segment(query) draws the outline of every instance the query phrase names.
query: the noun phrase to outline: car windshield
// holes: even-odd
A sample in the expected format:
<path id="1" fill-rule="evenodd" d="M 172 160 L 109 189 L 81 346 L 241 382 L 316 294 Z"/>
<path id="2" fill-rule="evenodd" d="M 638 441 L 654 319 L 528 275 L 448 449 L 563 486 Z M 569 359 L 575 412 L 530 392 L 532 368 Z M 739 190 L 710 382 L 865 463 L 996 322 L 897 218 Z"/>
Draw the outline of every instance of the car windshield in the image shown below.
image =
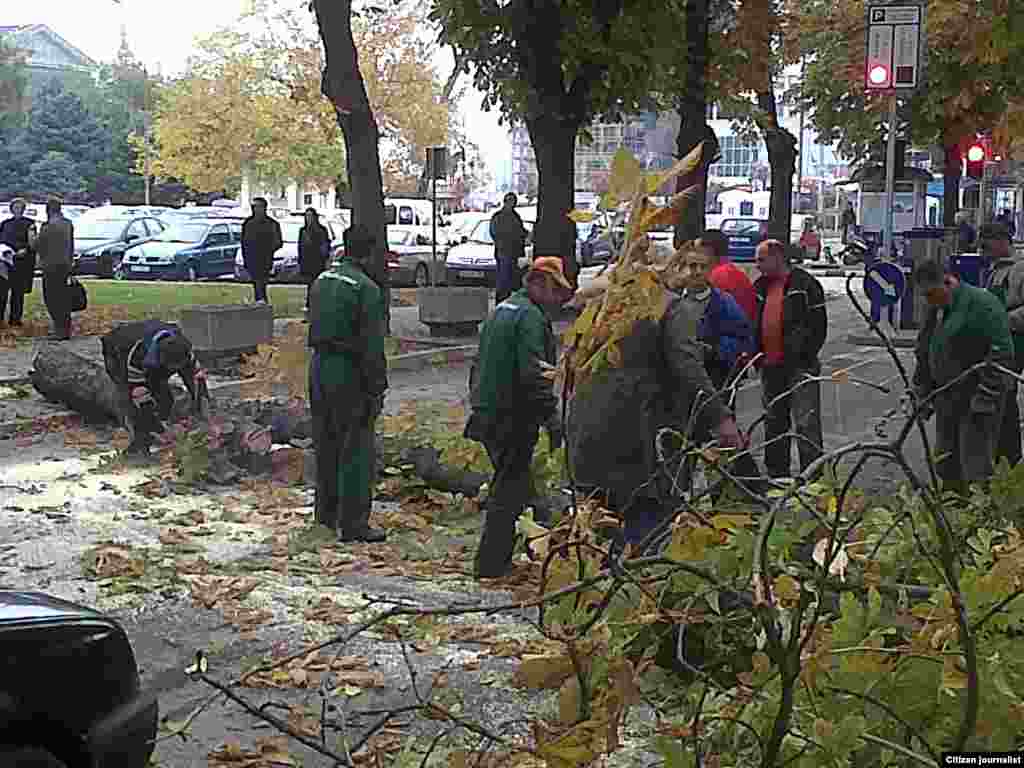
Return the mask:
<path id="1" fill-rule="evenodd" d="M 155 239 L 165 242 L 196 243 L 201 241 L 206 233 L 209 225 L 198 223 L 174 222 Z"/>
<path id="2" fill-rule="evenodd" d="M 85 219 L 74 225 L 74 235 L 76 239 L 87 239 L 108 240 L 115 239 L 120 237 L 127 223 L 123 220 L 105 220 Z"/>
<path id="3" fill-rule="evenodd" d="M 761 222 L 757 220 L 734 221 L 724 223 L 722 229 L 723 233 L 735 235 L 756 235 L 760 233 L 761 226 Z"/>
<path id="4" fill-rule="evenodd" d="M 493 244 L 493 240 L 490 233 L 490 220 L 485 220 L 479 222 L 474 229 L 469 239 L 474 242 L 486 244 Z"/>
<path id="5" fill-rule="evenodd" d="M 287 221 L 281 222 L 282 238 L 284 242 L 293 243 L 297 243 L 299 240 L 299 234 L 304 222 L 296 222 Z"/>

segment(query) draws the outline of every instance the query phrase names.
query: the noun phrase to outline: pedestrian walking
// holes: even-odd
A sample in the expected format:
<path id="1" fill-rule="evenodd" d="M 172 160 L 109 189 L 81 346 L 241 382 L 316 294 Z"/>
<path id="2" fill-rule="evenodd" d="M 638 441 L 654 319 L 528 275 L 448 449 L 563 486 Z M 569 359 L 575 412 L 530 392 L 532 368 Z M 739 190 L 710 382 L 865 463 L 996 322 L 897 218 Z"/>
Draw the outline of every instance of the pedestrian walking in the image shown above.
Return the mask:
<path id="1" fill-rule="evenodd" d="M 1001 223 L 1006 227 L 1011 243 L 1016 234 L 1016 226 L 1013 213 L 1010 209 L 1006 209 L 1004 208 L 1001 213 L 996 219 L 996 223 Z"/>
<path id="2" fill-rule="evenodd" d="M 699 300 L 686 301 L 676 290 L 671 271 L 663 297 L 665 308 L 660 320 L 640 320 L 619 344 L 621 364 L 599 370 L 578 386 L 570 402 L 566 438 L 576 487 L 584 494 L 595 494 L 623 519 L 622 544 L 638 545 L 677 507 L 683 490 L 688 487 L 690 461 L 679 467 L 674 457 L 659 457 L 658 437 L 663 427 L 701 442 L 715 434 L 723 447 L 738 448 L 744 443 L 724 397 L 719 395 L 705 367 L 705 354 L 697 334 L 707 306 Z M 688 431 L 692 420 L 696 422 L 693 435 Z"/>
<path id="3" fill-rule="evenodd" d="M 74 256 L 74 231 L 72 223 L 62 215 L 62 205 L 60 199 L 52 198 L 46 202 L 47 221 L 40 229 L 35 248 L 43 275 L 43 291 L 44 301 L 53 323 L 52 339 L 67 340 L 71 335 L 71 300 L 68 284 Z"/>
<path id="4" fill-rule="evenodd" d="M 499 304 L 515 292 L 522 288 L 521 272 L 518 261 L 525 255 L 525 244 L 527 233 L 520 216 L 516 211 L 517 197 L 514 193 L 507 193 L 503 200 L 503 207 L 491 218 L 489 230 L 494 244 L 496 267 L 496 304 Z"/>
<path id="5" fill-rule="evenodd" d="M 154 441 L 154 433 L 163 433 L 175 401 L 168 380 L 176 374 L 180 377 L 191 397 L 193 416 L 201 415 L 202 399 L 206 396 L 205 375 L 198 366 L 190 342 L 177 325 L 157 320 L 147 320 L 121 324 L 105 335 L 101 341 L 106 370 L 116 387 L 124 423 L 132 438 L 126 453 L 148 455 Z"/>
<path id="6" fill-rule="evenodd" d="M 252 215 L 243 222 L 241 247 L 245 266 L 253 282 L 255 303 L 268 303 L 267 288 L 273 268 L 273 255 L 284 245 L 280 224 L 267 214 L 267 202 L 265 198 L 257 197 L 252 199 Z"/>
<path id="7" fill-rule="evenodd" d="M 847 201 L 846 206 L 842 214 L 841 221 L 841 236 L 842 244 L 846 245 L 851 236 L 855 234 L 856 226 L 856 214 L 852 202 Z"/>
<path id="8" fill-rule="evenodd" d="M 13 265 L 8 279 L 9 301 L 9 326 L 18 327 L 22 325 L 24 308 L 24 296 L 32 291 L 36 265 L 35 241 L 38 234 L 36 224 L 33 220 L 25 216 L 26 204 L 24 199 L 16 198 L 9 205 L 12 216 L 0 224 L 0 243 L 9 246 L 13 253 Z M 0 299 L 0 325 L 4 323 L 5 307 L 8 297 L 5 293 Z"/>
<path id="9" fill-rule="evenodd" d="M 310 206 L 305 212 L 304 216 L 305 222 L 299 233 L 299 262 L 300 272 L 307 285 L 305 308 L 308 315 L 310 291 L 313 283 L 316 279 L 327 267 L 330 255 L 330 235 L 328 230 L 320 223 L 317 211 Z"/>
<path id="10" fill-rule="evenodd" d="M 709 283 L 722 292 L 732 295 L 752 325 L 757 313 L 757 297 L 750 279 L 743 270 L 730 261 L 728 254 L 728 240 L 720 230 L 707 230 L 696 242 L 696 246 L 703 249 L 710 260 L 711 270 L 708 279 Z"/>
<path id="11" fill-rule="evenodd" d="M 463 435 L 484 445 L 494 468 L 484 525 L 474 563 L 474 575 L 478 578 L 498 578 L 505 574 L 511 562 L 515 537 L 515 523 L 531 495 L 531 465 L 541 426 L 547 429 L 553 451 L 562 445 L 562 432 L 552 383 L 544 374 L 545 366 L 554 367 L 556 360 L 556 343 L 549 314 L 571 298 L 574 289 L 563 273 L 562 259 L 555 257 L 541 257 L 534 260 L 526 276 L 526 286 L 497 305 L 481 329 L 478 360 L 471 376 L 471 413 Z"/>
<path id="12" fill-rule="evenodd" d="M 761 275 L 754 283 L 759 305 L 755 321 L 755 340 L 761 357 L 759 362 L 765 410 L 765 468 L 771 477 L 790 476 L 791 456 L 791 422 L 797 436 L 801 471 L 821 456 L 823 442 L 821 416 L 820 366 L 819 355 L 827 337 L 828 322 L 823 286 L 809 272 L 788 263 L 784 244 L 777 240 L 766 240 L 756 249 L 756 262 Z"/>
<path id="13" fill-rule="evenodd" d="M 961 211 L 956 214 L 958 251 L 962 252 L 967 251 L 975 245 L 976 235 L 975 229 L 970 222 L 970 215 L 965 212 Z"/>
<path id="14" fill-rule="evenodd" d="M 914 274 L 915 285 L 926 295 L 930 310 L 917 341 L 917 365 L 913 380 L 916 400 L 920 402 L 934 395 L 930 404 L 936 418 L 935 451 L 940 457 L 937 468 L 940 479 L 948 489 L 965 492 L 968 485 L 983 481 L 991 475 L 1001 432 L 1001 423 L 1007 389 L 1007 376 L 989 365 L 968 373 L 975 365 L 986 361 L 1007 367 L 1013 366 L 1014 351 L 1008 316 L 998 298 L 989 291 L 966 283 L 933 260 L 919 265 Z"/>
<path id="15" fill-rule="evenodd" d="M 1014 350 L 1012 370 L 1020 374 L 1024 369 L 1024 261 L 1018 258 L 1012 246 L 1010 231 L 1003 223 L 993 223 L 982 228 L 980 235 L 981 249 L 991 263 L 986 286 L 1000 301 L 1007 312 Z M 1006 376 L 1006 393 L 996 458 L 1006 458 L 1012 467 L 1021 461 L 1022 455 L 1020 414 L 1018 402 L 1018 380 Z"/>
<path id="16" fill-rule="evenodd" d="M 367 273 L 376 243 L 372 234 L 362 227 L 346 230 L 344 257 L 339 265 L 322 273 L 314 282 L 310 294 L 309 331 L 308 344 L 313 350 L 309 375 L 317 476 L 315 511 L 316 522 L 333 529 L 342 542 L 380 542 L 386 540 L 386 533 L 369 525 L 375 476 L 375 421 L 381 410 L 388 383 L 384 345 L 385 311 L 382 291 Z"/>

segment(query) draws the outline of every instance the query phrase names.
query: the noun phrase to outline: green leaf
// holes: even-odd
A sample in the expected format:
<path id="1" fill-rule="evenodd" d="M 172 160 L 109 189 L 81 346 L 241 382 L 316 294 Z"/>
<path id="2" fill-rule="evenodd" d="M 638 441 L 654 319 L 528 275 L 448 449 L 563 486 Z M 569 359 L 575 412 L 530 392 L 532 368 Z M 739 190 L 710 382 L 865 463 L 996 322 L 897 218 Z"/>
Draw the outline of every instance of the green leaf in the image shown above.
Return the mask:
<path id="1" fill-rule="evenodd" d="M 874 586 L 870 586 L 868 593 L 868 611 L 866 623 L 868 627 L 873 627 L 878 620 L 881 614 L 882 604 L 882 599 L 880 593 Z"/>

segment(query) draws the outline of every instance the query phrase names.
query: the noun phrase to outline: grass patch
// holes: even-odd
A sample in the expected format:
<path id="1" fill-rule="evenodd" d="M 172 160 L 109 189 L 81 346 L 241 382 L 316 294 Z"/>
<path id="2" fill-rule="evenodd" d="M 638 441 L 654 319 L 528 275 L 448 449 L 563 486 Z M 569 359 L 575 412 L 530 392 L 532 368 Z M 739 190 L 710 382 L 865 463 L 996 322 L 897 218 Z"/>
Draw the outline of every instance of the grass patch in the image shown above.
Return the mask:
<path id="1" fill-rule="evenodd" d="M 147 319 L 156 317 L 169 321 L 178 320 L 183 309 L 198 305 L 239 304 L 252 302 L 252 288 L 248 285 L 220 282 L 186 284 L 173 283 L 122 281 L 101 281 L 84 279 L 83 283 L 88 293 L 89 306 L 86 311 L 75 315 L 76 323 L 91 324 L 90 317 L 105 318 L 118 322 Z M 268 290 L 275 317 L 302 317 L 305 300 L 305 285 L 272 285 Z M 43 303 L 41 280 L 37 279 L 32 293 L 26 297 L 26 319 L 32 327 L 47 327 L 49 317 Z"/>

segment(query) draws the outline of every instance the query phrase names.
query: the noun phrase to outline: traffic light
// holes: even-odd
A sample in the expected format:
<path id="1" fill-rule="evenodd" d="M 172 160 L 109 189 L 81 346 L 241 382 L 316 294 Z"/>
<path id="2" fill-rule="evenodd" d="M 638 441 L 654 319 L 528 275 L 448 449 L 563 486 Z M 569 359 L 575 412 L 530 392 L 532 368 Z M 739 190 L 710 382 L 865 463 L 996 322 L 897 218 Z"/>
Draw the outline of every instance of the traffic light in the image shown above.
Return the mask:
<path id="1" fill-rule="evenodd" d="M 966 175 L 970 178 L 977 180 L 983 179 L 985 163 L 987 154 L 986 149 L 983 143 L 979 141 L 974 141 L 968 148 L 966 152 Z"/>

